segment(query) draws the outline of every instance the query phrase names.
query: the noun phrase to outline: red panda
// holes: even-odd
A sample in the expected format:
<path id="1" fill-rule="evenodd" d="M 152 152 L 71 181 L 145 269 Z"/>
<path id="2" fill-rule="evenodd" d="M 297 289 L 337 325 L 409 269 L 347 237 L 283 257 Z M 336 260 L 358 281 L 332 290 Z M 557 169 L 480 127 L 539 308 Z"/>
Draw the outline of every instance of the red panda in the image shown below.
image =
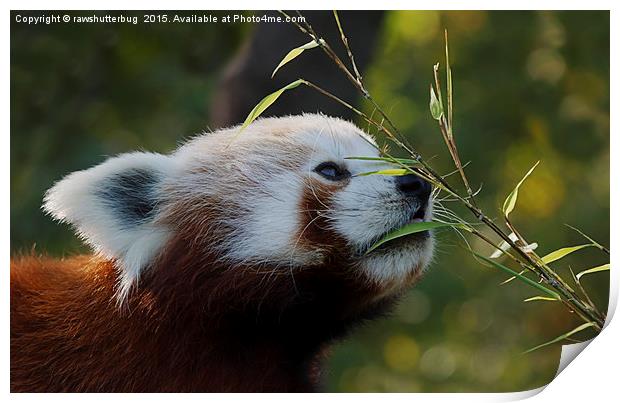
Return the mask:
<path id="1" fill-rule="evenodd" d="M 321 115 L 307 115 L 261 119 L 240 132 L 238 127 L 198 136 L 170 154 L 130 153 L 111 158 L 95 167 L 67 175 L 45 194 L 43 209 L 55 219 L 72 225 L 80 237 L 93 248 L 93 254 L 60 259 L 41 256 L 15 257 L 11 263 L 11 388 L 12 392 L 290 392 L 313 391 L 320 387 L 321 363 L 331 342 L 345 335 L 358 324 L 388 312 L 399 296 L 419 279 L 432 256 L 433 240 L 428 232 L 405 236 L 367 253 L 368 248 L 387 233 L 413 221 L 429 221 L 432 216 L 431 185 L 416 176 L 359 175 L 386 167 L 381 161 L 346 159 L 357 156 L 378 156 L 375 140 L 351 123 Z"/>

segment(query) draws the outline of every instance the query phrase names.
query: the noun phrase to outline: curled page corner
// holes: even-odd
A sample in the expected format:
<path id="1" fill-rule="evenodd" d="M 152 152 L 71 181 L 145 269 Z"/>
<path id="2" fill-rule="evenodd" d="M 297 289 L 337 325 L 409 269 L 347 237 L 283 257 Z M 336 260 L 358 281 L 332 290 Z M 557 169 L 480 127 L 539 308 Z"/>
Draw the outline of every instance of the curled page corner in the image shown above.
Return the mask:
<path id="1" fill-rule="evenodd" d="M 555 378 L 587 347 L 594 338 L 580 343 L 568 344 L 562 346 L 561 354 L 557 372 L 554 377 Z"/>
<path id="2" fill-rule="evenodd" d="M 562 345 L 561 353 L 557 371 L 553 378 L 549 383 L 537 388 L 529 390 L 517 392 L 507 393 L 502 397 L 506 398 L 500 401 L 518 401 L 527 399 L 540 393 L 567 367 L 590 343 L 594 339 L 591 339 L 584 342 L 571 344 Z"/>
<path id="3" fill-rule="evenodd" d="M 528 390 L 516 392 L 503 393 L 498 397 L 497 401 L 507 402 L 511 402 L 523 400 L 528 399 L 536 395 L 537 395 L 545 389 L 547 385 L 543 385 L 543 386 L 536 388 Z"/>

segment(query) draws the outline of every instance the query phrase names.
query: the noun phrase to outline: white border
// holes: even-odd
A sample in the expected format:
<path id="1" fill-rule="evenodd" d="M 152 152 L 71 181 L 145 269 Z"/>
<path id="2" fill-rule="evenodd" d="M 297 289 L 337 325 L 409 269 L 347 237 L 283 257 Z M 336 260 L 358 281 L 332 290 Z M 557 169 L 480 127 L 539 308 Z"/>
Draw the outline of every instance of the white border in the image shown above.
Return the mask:
<path id="1" fill-rule="evenodd" d="M 596 339 L 553 381 L 545 388 L 528 392 L 494 394 L 324 394 L 319 398 L 330 400 L 382 400 L 427 402 L 450 401 L 466 402 L 513 401 L 529 397 L 532 402 L 555 401 L 569 402 L 576 401 L 607 401 L 618 392 L 617 363 L 619 356 L 620 327 L 617 320 L 610 323 Z M 581 9 L 585 4 L 591 9 L 611 10 L 611 40 L 617 45 L 619 18 L 612 1 L 536 1 L 526 0 L 505 2 L 487 1 L 396 1 L 367 2 L 334 0 L 329 2 L 311 1 L 274 1 L 258 4 L 254 1 L 228 1 L 215 4 L 196 0 L 190 1 L 180 0 L 168 3 L 157 1 L 136 0 L 131 2 L 116 0 L 91 2 L 87 4 L 82 1 L 66 0 L 53 2 L 53 9 L 126 9 L 130 10 L 187 9 L 239 10 L 292 8 L 303 9 L 350 9 L 361 6 L 366 9 L 505 9 Z M 6 134 L 1 136 L 2 148 L 2 187 L 3 191 L 1 216 L 5 226 L 2 236 L 2 260 L 8 263 L 10 256 L 9 197 L 10 193 L 10 111 L 9 107 L 10 97 L 7 84 L 2 99 L 2 115 Z M 2 337 L 2 358 L 4 373 L 1 383 L 6 394 L 9 390 L 9 326 L 8 303 L 9 290 L 7 265 L 3 273 L 2 292 L 5 304 L 1 314 L 5 325 Z M 221 394 L 205 396 L 200 394 L 187 394 L 174 397 L 203 402 L 205 398 L 221 401 L 235 401 L 240 398 L 250 398 L 257 402 L 289 401 L 292 396 L 285 395 L 257 394 L 253 395 Z M 67 402 L 73 400 L 108 401 L 112 396 L 99 394 L 78 395 L 57 394 L 44 396 L 45 400 Z M 28 9 L 32 10 L 49 8 L 51 3 L 42 1 L 11 1 L 5 2 L 11 9 Z M 167 402 L 172 396 L 162 394 L 134 395 L 121 394 L 113 398 L 130 401 L 146 399 L 157 402 Z M 610 318 L 616 307 L 620 279 L 616 270 L 611 270 Z M 9 25 L 10 15 L 7 8 L 2 28 L 4 40 L 2 41 L 3 55 L 9 55 L 10 45 Z M 613 230 L 611 234 L 611 249 L 616 250 L 618 243 L 619 214 L 612 209 L 610 226 Z M 612 73 L 610 78 L 611 94 L 611 115 L 616 116 L 618 81 Z M 612 118 L 611 125 L 611 155 L 619 156 L 620 140 L 614 130 L 616 126 Z M 618 51 L 611 45 L 611 71 L 619 72 Z M 614 185 L 611 189 L 611 206 L 620 205 L 619 187 Z M 620 163 L 611 157 L 611 178 L 620 178 Z M 10 81 L 10 60 L 7 56 L 1 68 L 6 83 Z M 22 394 L 9 396 L 15 400 L 26 401 L 37 399 L 40 395 Z M 318 396 L 310 395 L 295 395 L 295 399 L 301 401 L 313 401 Z"/>
<path id="2" fill-rule="evenodd" d="M 524 0 L 518 1 L 472 0 L 468 1 L 442 0 L 427 1 L 417 0 L 386 0 L 378 2 L 363 2 L 351 0 L 316 1 L 310 0 L 293 1 L 273 0 L 260 2 L 249 0 L 236 0 L 216 2 L 208 2 L 197 0 L 179 0 L 172 2 L 166 2 L 159 0 L 136 0 L 129 2 L 125 0 L 91 1 L 87 3 L 77 0 L 58 0 L 53 2 L 53 7 L 49 8 L 52 2 L 39 0 L 9 0 L 2 3 L 9 5 L 8 9 L 19 10 L 42 10 L 49 9 L 64 10 L 165 10 L 254 10 L 263 9 L 267 10 L 284 9 L 315 10 L 328 10 L 333 8 L 345 10 L 352 9 L 385 10 L 465 10 L 469 9 L 478 10 L 609 10 L 614 8 L 615 1 L 605 0 L 590 0 L 586 3 L 582 1 L 572 0 Z"/>

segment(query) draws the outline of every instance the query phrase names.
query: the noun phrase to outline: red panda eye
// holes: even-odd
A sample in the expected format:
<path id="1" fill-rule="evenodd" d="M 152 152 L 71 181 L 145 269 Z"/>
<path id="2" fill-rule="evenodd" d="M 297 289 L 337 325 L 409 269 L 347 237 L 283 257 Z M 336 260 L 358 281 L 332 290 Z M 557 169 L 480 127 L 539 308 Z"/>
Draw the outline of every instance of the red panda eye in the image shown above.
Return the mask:
<path id="1" fill-rule="evenodd" d="M 317 166 L 314 170 L 316 172 L 325 178 L 329 180 L 336 181 L 344 179 L 350 177 L 350 173 L 345 169 L 342 168 L 333 162 L 323 162 Z"/>

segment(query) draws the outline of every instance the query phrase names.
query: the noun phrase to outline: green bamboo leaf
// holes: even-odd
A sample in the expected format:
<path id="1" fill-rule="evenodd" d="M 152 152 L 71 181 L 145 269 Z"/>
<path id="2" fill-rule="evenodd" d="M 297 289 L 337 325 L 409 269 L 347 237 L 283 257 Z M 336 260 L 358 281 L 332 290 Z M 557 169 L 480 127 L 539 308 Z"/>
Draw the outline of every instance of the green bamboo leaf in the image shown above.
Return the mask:
<path id="1" fill-rule="evenodd" d="M 300 55 L 305 51 L 319 46 L 318 42 L 314 40 L 293 49 L 286 54 L 288 55 L 285 56 L 274 70 L 271 76 L 273 78 L 278 70 L 283 66 L 291 61 Z M 320 39 L 321 42 L 324 43 L 323 39 Z"/>
<path id="2" fill-rule="evenodd" d="M 508 196 L 505 201 L 502 208 L 503 213 L 507 217 L 514 209 L 517 200 L 519 188 L 527 178 L 533 171 L 538 165 L 540 162 L 539 160 L 525 175 Z"/>
<path id="3" fill-rule="evenodd" d="M 357 176 L 381 175 L 396 176 L 400 176 L 405 175 L 409 173 L 409 170 L 405 169 L 384 169 L 386 170 L 373 171 L 361 173 L 356 175 Z"/>
<path id="4" fill-rule="evenodd" d="M 479 254 L 473 251 L 471 252 L 479 258 L 501 270 L 510 274 L 510 275 L 515 277 L 527 284 L 535 288 L 556 299 L 561 299 L 560 295 L 553 291 L 548 289 L 540 284 L 528 278 L 501 264 Z"/>
<path id="5" fill-rule="evenodd" d="M 432 117 L 436 120 L 440 120 L 441 117 L 443 113 L 443 108 L 431 84 L 430 89 L 430 105 L 429 103 L 430 110 Z"/>
<path id="6" fill-rule="evenodd" d="M 445 39 L 445 47 L 446 69 L 446 84 L 447 92 L 448 114 L 448 125 L 452 130 L 452 119 L 453 97 L 453 93 L 452 76 L 449 58 L 448 39 L 448 34 L 447 30 L 444 31 Z"/>
<path id="7" fill-rule="evenodd" d="M 413 159 L 396 158 L 380 157 L 372 157 L 354 156 L 349 157 L 345 157 L 344 159 L 356 160 L 367 161 L 379 161 L 386 162 L 394 164 L 400 164 L 411 165 L 420 164 L 419 162 Z"/>
<path id="8" fill-rule="evenodd" d="M 502 242 L 499 246 L 499 248 L 494 251 L 489 257 L 493 259 L 496 259 L 506 254 L 506 252 L 512 247 L 506 241 L 502 241 Z M 534 243 L 529 244 L 520 248 L 523 251 L 528 253 L 533 251 L 538 248 L 538 243 L 534 242 Z M 517 239 L 515 234 L 511 232 L 510 237 L 514 243 Z"/>
<path id="9" fill-rule="evenodd" d="M 524 352 L 524 354 L 529 353 L 557 342 L 566 339 L 574 334 L 594 326 L 594 322 L 587 322 L 568 332 L 550 341 L 537 346 L 530 349 Z"/>
<path id="10" fill-rule="evenodd" d="M 596 273 L 596 272 L 609 271 L 610 269 L 610 264 L 606 264 L 585 270 L 581 272 L 576 275 L 576 279 L 578 280 L 583 276 L 587 274 Z"/>
<path id="11" fill-rule="evenodd" d="M 552 252 L 542 257 L 542 261 L 546 264 L 556 261 L 562 258 L 567 255 L 584 248 L 588 247 L 597 246 L 593 244 L 584 244 L 580 245 L 571 247 L 565 247 Z"/>
<path id="12" fill-rule="evenodd" d="M 572 226 L 568 224 L 564 224 L 568 227 L 572 229 L 577 232 L 585 238 L 587 239 L 598 248 L 604 251 L 608 250 L 602 245 L 598 242 L 577 228 Z"/>
<path id="13" fill-rule="evenodd" d="M 452 226 L 451 227 L 457 226 L 461 226 L 461 224 L 446 223 L 440 222 L 416 222 L 406 225 L 401 228 L 390 233 L 369 248 L 366 253 L 369 253 L 385 243 L 404 236 L 437 228 Z"/>
<path id="14" fill-rule="evenodd" d="M 515 279 L 517 278 L 514 276 L 512 276 L 506 280 L 505 280 L 499 284 L 502 285 L 504 285 L 509 283 Z M 525 268 L 524 270 L 520 271 L 519 274 L 522 274 L 526 272 Z"/>
<path id="15" fill-rule="evenodd" d="M 302 79 L 299 79 L 268 95 L 261 100 L 251 111 L 238 131 L 240 132 L 244 129 L 256 119 L 270 106 L 281 96 L 283 92 L 297 87 L 302 84 L 306 84 L 306 81 Z"/>
<path id="16" fill-rule="evenodd" d="M 524 302 L 537 301 L 537 300 L 548 301 L 558 301 L 557 299 L 549 297 L 539 296 L 533 296 L 535 297 L 531 297 L 524 300 Z"/>

